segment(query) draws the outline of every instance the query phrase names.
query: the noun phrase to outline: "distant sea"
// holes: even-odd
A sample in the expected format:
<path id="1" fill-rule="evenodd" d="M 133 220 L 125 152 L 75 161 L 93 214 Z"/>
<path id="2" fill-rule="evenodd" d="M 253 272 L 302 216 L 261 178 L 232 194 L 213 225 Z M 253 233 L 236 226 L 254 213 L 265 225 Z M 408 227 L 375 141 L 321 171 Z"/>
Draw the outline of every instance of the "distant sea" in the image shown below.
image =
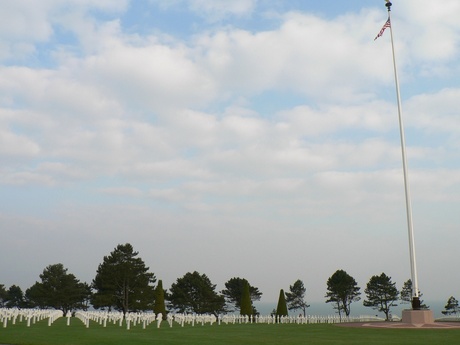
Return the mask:
<path id="1" fill-rule="evenodd" d="M 336 312 L 330 303 L 320 302 L 310 302 L 310 306 L 307 310 L 307 315 L 324 316 L 336 314 Z M 351 303 L 351 316 L 370 315 L 377 315 L 384 318 L 384 314 L 378 312 L 372 308 L 363 306 L 362 301 Z M 430 307 L 429 309 L 433 311 L 435 318 L 439 318 L 444 316 L 442 312 L 447 301 L 424 301 L 424 303 Z M 277 302 L 270 303 L 268 302 L 257 302 L 254 304 L 260 315 L 268 315 L 276 308 Z M 401 317 L 403 309 L 410 309 L 410 304 L 399 304 L 396 306 L 391 308 L 391 314 L 400 317 Z M 289 315 L 297 315 L 302 312 L 298 310 L 296 311 L 289 311 Z"/>

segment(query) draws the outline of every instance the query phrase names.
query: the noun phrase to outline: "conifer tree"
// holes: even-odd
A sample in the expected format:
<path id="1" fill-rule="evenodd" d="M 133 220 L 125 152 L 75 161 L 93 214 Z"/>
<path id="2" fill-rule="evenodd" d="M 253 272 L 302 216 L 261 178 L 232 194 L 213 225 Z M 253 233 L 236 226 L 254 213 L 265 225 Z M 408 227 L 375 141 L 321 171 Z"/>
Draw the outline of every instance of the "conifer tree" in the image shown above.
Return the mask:
<path id="1" fill-rule="evenodd" d="M 253 309 L 251 301 L 249 284 L 246 280 L 244 282 L 241 301 L 240 306 L 241 304 L 240 314 L 243 315 L 248 315 L 248 316 L 253 314 Z"/>
<path id="2" fill-rule="evenodd" d="M 327 280 L 327 292 L 325 296 L 327 298 L 326 303 L 335 303 L 334 307 L 338 312 L 340 318 L 343 311 L 348 318 L 350 312 L 350 307 L 351 303 L 360 300 L 360 287 L 357 286 L 357 283 L 354 278 L 349 275 L 343 270 L 338 270 Z"/>
<path id="3" fill-rule="evenodd" d="M 390 277 L 385 274 L 386 273 L 381 273 L 381 275 L 372 276 L 367 284 L 365 291 L 367 297 L 362 304 L 367 307 L 371 307 L 374 309 L 384 313 L 386 317 L 386 321 L 389 321 L 390 311 L 391 307 L 398 305 L 395 303 L 399 297 L 399 292 L 396 287 L 396 283 L 392 282 Z"/>
<path id="4" fill-rule="evenodd" d="M 305 296 L 306 290 L 302 281 L 299 278 L 294 284 L 290 286 L 289 291 L 291 292 L 286 292 L 286 300 L 289 310 L 296 310 L 301 309 L 305 318 L 306 314 L 306 310 L 309 306 L 305 300 Z"/>
<path id="5" fill-rule="evenodd" d="M 456 315 L 458 314 L 460 309 L 458 300 L 452 296 L 448 299 L 447 303 L 444 308 L 446 309 L 443 312 L 442 310 L 442 314 L 447 315 Z"/>
<path id="6" fill-rule="evenodd" d="M 241 310 L 241 304 L 244 285 L 246 282 L 249 286 L 249 288 L 251 303 L 260 300 L 262 294 L 257 287 L 252 286 L 246 279 L 238 277 L 234 277 L 225 283 L 225 289 L 220 292 L 225 297 L 226 303 L 226 311 L 231 312 Z M 257 314 L 257 310 L 253 307 L 253 315 Z"/>
<path id="7" fill-rule="evenodd" d="M 276 312 L 276 316 L 288 316 L 288 312 L 287 305 L 285 297 L 285 294 L 283 289 L 281 289 L 280 292 L 277 308 Z"/>
<path id="8" fill-rule="evenodd" d="M 98 267 L 96 276 L 93 280 L 92 287 L 95 291 L 92 297 L 92 304 L 96 309 L 113 307 L 117 310 L 121 311 L 125 314 L 131 311 L 148 310 L 152 310 L 154 295 L 154 287 L 153 285 L 156 281 L 154 274 L 149 272 L 149 268 L 134 250 L 131 244 L 127 243 L 123 245 L 119 244 L 108 256 L 104 256 L 103 261 Z"/>
<path id="9" fill-rule="evenodd" d="M 192 273 L 188 272 L 182 277 L 177 279 L 175 283 L 172 284 L 167 297 L 170 308 L 180 313 L 214 314 L 216 316 L 225 311 L 225 300 L 224 296 L 219 294 L 215 291 L 216 285 L 212 284 L 210 280 L 205 274 L 201 274 L 196 271 Z"/>
<path id="10" fill-rule="evenodd" d="M 155 300 L 154 304 L 154 308 L 153 310 L 155 314 L 157 314 L 161 313 L 163 317 L 163 319 L 166 319 L 166 313 L 167 315 L 165 304 L 165 292 L 162 285 L 162 280 L 159 280 L 156 288 L 154 292 L 154 296 Z"/>

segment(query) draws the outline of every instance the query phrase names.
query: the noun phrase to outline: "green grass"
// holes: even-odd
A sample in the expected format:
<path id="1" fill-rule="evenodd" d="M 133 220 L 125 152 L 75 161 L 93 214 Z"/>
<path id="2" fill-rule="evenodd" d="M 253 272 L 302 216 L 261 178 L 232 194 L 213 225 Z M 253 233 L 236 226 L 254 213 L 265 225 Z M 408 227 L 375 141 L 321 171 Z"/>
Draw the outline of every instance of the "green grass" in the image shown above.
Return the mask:
<path id="1" fill-rule="evenodd" d="M 280 325 L 267 324 L 223 325 L 187 325 L 182 328 L 176 323 L 171 329 L 165 321 L 159 330 L 154 322 L 145 329 L 139 325 L 128 330 L 124 327 L 111 324 L 104 328 L 96 323 L 92 323 L 88 329 L 77 319 L 72 318 L 71 326 L 66 326 L 66 318 L 60 318 L 49 328 L 46 319 L 27 328 L 25 322 L 14 325 L 10 325 L 6 328 L 0 328 L 0 344 L 37 345 L 101 345 L 108 344 L 113 345 L 150 344 L 173 345 L 177 344 L 192 345 L 211 345 L 222 344 L 229 345 L 254 344 L 267 345 L 274 344 L 278 345 L 305 344 L 358 344 L 406 345 L 415 344 L 419 345 L 430 344 L 452 344 L 457 343 L 460 336 L 460 330 L 408 329 L 380 329 L 340 327 L 329 324 L 301 325 L 291 324 Z"/>

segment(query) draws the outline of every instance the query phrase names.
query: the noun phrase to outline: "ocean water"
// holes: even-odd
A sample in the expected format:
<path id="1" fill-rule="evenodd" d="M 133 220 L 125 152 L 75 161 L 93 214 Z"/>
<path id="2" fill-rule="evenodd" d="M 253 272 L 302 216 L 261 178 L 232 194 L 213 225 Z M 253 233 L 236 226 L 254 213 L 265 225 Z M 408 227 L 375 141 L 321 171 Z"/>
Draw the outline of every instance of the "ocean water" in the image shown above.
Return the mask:
<path id="1" fill-rule="evenodd" d="M 336 310 L 334 310 L 331 303 L 319 302 L 310 302 L 310 306 L 307 310 L 307 315 L 324 316 L 336 314 Z M 351 303 L 351 316 L 370 315 L 376 315 L 383 318 L 385 313 L 380 313 L 373 309 L 372 308 L 363 306 L 362 301 Z M 436 319 L 444 316 L 442 312 L 447 301 L 424 301 L 425 304 L 428 305 L 433 312 Z M 277 307 L 277 302 L 257 302 L 253 303 L 261 315 L 268 315 Z M 401 317 L 403 309 L 410 309 L 410 304 L 399 304 L 391 308 L 391 314 L 400 317 Z M 289 311 L 289 315 L 297 315 L 303 312 L 300 310 L 295 311 Z"/>

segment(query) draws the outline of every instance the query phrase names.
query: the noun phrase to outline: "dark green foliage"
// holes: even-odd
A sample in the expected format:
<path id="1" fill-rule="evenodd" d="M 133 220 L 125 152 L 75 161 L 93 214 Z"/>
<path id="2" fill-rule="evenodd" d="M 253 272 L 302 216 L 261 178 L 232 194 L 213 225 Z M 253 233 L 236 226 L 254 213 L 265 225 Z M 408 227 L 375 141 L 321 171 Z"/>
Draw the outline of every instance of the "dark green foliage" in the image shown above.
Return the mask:
<path id="1" fill-rule="evenodd" d="M 24 294 L 19 286 L 15 285 L 11 285 L 6 294 L 5 305 L 6 307 L 11 308 L 15 307 L 20 308 L 26 307 L 25 303 Z"/>
<path id="2" fill-rule="evenodd" d="M 233 311 L 241 309 L 241 304 L 244 285 L 247 283 L 249 285 L 249 289 L 251 302 L 257 301 L 261 299 L 262 294 L 257 287 L 251 286 L 247 280 L 239 277 L 235 277 L 228 280 L 225 284 L 226 289 L 222 290 L 221 292 L 224 296 L 226 300 L 227 306 L 228 311 Z M 253 306 L 254 310 L 253 313 L 256 314 L 257 312 Z"/>
<path id="3" fill-rule="evenodd" d="M 276 316 L 288 316 L 288 311 L 285 296 L 285 294 L 283 289 L 280 290 L 279 298 L 276 311 Z"/>
<path id="4" fill-rule="evenodd" d="M 154 284 L 156 279 L 153 273 L 149 273 L 149 268 L 145 264 L 142 259 L 137 257 L 138 253 L 134 251 L 132 246 L 128 243 L 124 245 L 119 245 L 111 252 L 109 256 L 104 256 L 103 261 L 98 267 L 96 276 L 91 286 L 97 291 L 93 294 L 92 303 L 95 308 L 114 308 L 125 313 L 131 311 L 153 310 L 154 294 Z"/>
<path id="5" fill-rule="evenodd" d="M 412 301 L 412 293 L 413 295 L 412 286 L 412 281 L 413 280 L 409 279 L 403 284 L 403 286 L 400 293 L 400 297 L 401 303 L 411 303 Z M 418 296 L 420 300 L 421 305 L 420 308 L 423 309 L 429 309 L 429 305 L 428 307 L 421 298 L 423 295 L 419 290 L 418 292 Z"/>
<path id="6" fill-rule="evenodd" d="M 459 305 L 458 300 L 451 296 L 448 300 L 444 308 L 446 309 L 443 312 L 442 310 L 442 314 L 447 315 L 457 315 L 459 312 Z"/>
<path id="7" fill-rule="evenodd" d="M 391 282 L 391 277 L 388 277 L 384 272 L 379 276 L 372 276 L 367 284 L 365 291 L 367 298 L 363 303 L 364 306 L 369 307 L 384 313 L 388 322 L 390 310 L 392 306 L 396 306 L 395 302 L 399 299 L 399 292 L 396 287 L 396 283 Z"/>
<path id="8" fill-rule="evenodd" d="M 26 303 L 28 307 L 33 307 L 46 308 L 46 298 L 45 298 L 42 284 L 38 282 L 34 282 L 36 283 L 26 290 L 25 295 L 26 299 Z"/>
<path id="9" fill-rule="evenodd" d="M 207 314 L 205 313 L 217 315 L 225 311 L 225 300 L 223 296 L 216 293 L 215 289 L 217 285 L 213 285 L 207 276 L 194 271 L 193 273 L 186 273 L 182 278 L 178 278 L 175 283 L 172 284 L 167 299 L 168 299 L 170 308 L 182 313 L 185 312 L 190 313 Z"/>
<path id="10" fill-rule="evenodd" d="M 297 280 L 294 284 L 289 287 L 290 292 L 286 292 L 286 300 L 289 310 L 296 310 L 300 309 L 303 311 L 303 315 L 306 316 L 306 309 L 310 306 L 306 303 L 305 298 L 306 288 L 301 280 Z"/>
<path id="11" fill-rule="evenodd" d="M 248 315 L 248 316 L 253 314 L 253 309 L 251 300 L 250 295 L 250 290 L 249 283 L 245 280 L 243 287 L 242 295 L 241 300 L 241 305 L 240 314 L 243 315 Z"/>
<path id="12" fill-rule="evenodd" d="M 163 288 L 162 280 L 159 280 L 154 292 L 154 300 L 155 298 L 154 306 L 153 310 L 155 314 L 157 314 L 161 313 L 163 317 L 163 319 L 166 319 L 167 311 L 166 313 L 165 300 L 165 291 Z"/>
<path id="13" fill-rule="evenodd" d="M 5 288 L 3 284 L 0 284 L 0 307 L 4 307 L 7 299 L 7 294 L 8 294 L 6 289 Z"/>
<path id="14" fill-rule="evenodd" d="M 79 281 L 73 274 L 69 274 L 62 264 L 58 264 L 50 265 L 45 268 L 42 274 L 40 274 L 41 282 L 37 282 L 30 288 L 26 290 L 26 296 L 29 306 L 45 308 L 50 307 L 61 310 L 66 314 L 69 311 L 77 309 L 86 309 L 86 304 L 84 303 L 88 300 L 90 291 L 88 285 Z"/>
<path id="15" fill-rule="evenodd" d="M 360 289 L 357 285 L 357 283 L 354 278 L 349 275 L 343 270 L 338 270 L 327 280 L 327 292 L 325 296 L 327 298 L 326 303 L 334 303 L 334 307 L 338 312 L 340 317 L 343 311 L 347 317 L 350 313 L 350 306 L 352 302 L 360 300 Z"/>

